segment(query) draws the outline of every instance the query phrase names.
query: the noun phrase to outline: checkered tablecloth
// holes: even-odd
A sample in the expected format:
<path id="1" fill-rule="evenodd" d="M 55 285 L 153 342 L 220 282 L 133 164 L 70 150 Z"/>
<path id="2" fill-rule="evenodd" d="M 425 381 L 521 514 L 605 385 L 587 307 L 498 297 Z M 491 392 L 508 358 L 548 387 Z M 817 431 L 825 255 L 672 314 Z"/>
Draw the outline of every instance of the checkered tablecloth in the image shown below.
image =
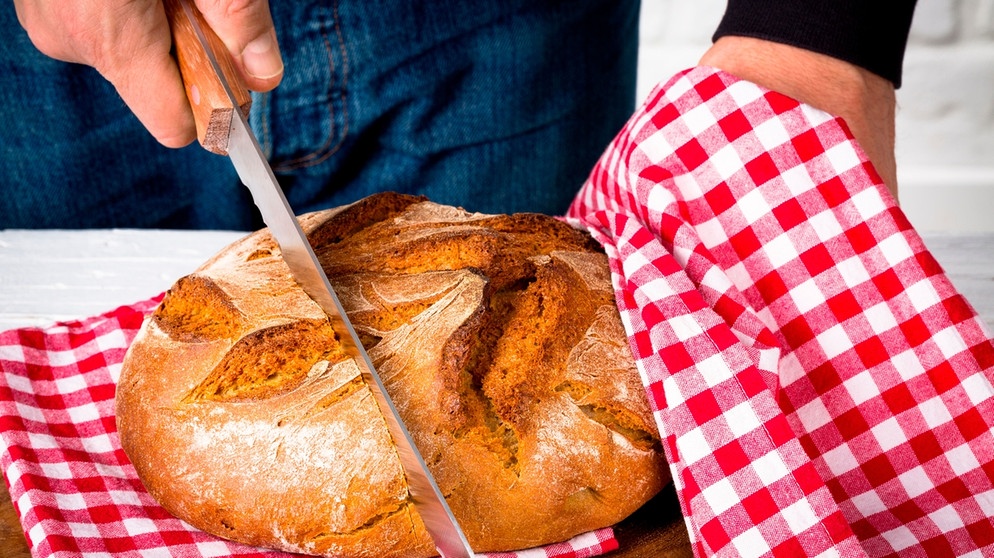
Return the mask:
<path id="1" fill-rule="evenodd" d="M 966 300 L 958 294 L 897 206 L 842 120 L 711 68 L 701 67 L 679 74 L 653 92 L 606 151 L 569 211 L 569 218 L 591 230 L 607 249 L 621 315 L 662 437 L 697 556 L 994 556 L 994 441 L 992 437 L 994 352 L 991 336 Z"/>
<path id="2" fill-rule="evenodd" d="M 5 450 L 0 456 L 2 470 L 34 557 L 78 557 L 135 556 L 184 558 L 211 557 L 277 558 L 288 554 L 244 546 L 206 534 L 169 515 L 147 493 L 122 449 L 117 435 L 114 414 L 115 387 L 126 350 L 137 333 L 145 316 L 156 307 L 162 295 L 103 315 L 44 328 L 26 328 L 0 333 L 0 434 Z M 619 546 L 611 528 L 584 534 L 565 542 L 523 552 L 487 554 L 493 558 L 582 558 L 600 555 Z"/>

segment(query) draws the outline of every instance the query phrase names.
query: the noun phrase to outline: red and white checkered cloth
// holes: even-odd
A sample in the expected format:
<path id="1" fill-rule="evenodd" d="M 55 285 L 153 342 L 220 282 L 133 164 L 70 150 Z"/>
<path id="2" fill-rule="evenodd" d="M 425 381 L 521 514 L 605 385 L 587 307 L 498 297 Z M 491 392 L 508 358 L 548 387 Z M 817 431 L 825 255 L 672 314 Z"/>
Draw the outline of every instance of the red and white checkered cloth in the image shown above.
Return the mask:
<path id="1" fill-rule="evenodd" d="M 126 350 L 137 333 L 145 316 L 153 310 L 162 296 L 124 307 L 100 316 L 43 328 L 30 328 L 0 332 L 0 435 L 6 450 L 0 456 L 2 469 L 34 557 L 59 557 L 137 556 L 182 558 L 231 556 L 260 558 L 290 556 L 285 553 L 266 551 L 220 539 L 194 528 L 168 514 L 147 493 L 122 449 L 117 436 L 114 411 L 115 386 Z M 493 558 L 583 558 L 596 556 L 619 547 L 611 528 L 584 534 L 565 542 L 527 551 L 488 554 Z"/>
<path id="2" fill-rule="evenodd" d="M 619 306 L 672 470 L 697 556 L 994 556 L 994 389 L 994 345 L 989 332 L 963 297 L 959 295 L 903 215 L 841 120 L 711 68 L 698 67 L 678 75 L 653 92 L 606 151 L 567 215 L 592 231 L 608 250 Z"/>

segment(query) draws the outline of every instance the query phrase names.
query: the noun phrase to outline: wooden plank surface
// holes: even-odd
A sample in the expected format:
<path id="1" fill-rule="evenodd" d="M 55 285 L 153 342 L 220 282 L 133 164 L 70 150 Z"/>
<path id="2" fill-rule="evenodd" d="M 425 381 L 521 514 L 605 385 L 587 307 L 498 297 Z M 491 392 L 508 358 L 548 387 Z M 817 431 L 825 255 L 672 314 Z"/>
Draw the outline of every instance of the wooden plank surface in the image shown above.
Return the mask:
<path id="1" fill-rule="evenodd" d="M 34 231 L 0 230 L 0 331 L 17 327 L 46 325 L 58 320 L 82 318 L 151 297 L 165 290 L 178 278 L 192 271 L 221 248 L 244 234 L 231 232 L 106 230 L 88 231 Z M 981 235 L 927 235 L 926 244 L 960 290 L 994 330 L 994 234 Z M 633 558 L 644 557 L 681 558 L 693 556 L 672 485 L 615 529 L 622 548 L 608 555 L 612 558 Z M 5 485 L 0 488 L 0 558 L 26 558 L 30 556 L 19 522 Z"/>

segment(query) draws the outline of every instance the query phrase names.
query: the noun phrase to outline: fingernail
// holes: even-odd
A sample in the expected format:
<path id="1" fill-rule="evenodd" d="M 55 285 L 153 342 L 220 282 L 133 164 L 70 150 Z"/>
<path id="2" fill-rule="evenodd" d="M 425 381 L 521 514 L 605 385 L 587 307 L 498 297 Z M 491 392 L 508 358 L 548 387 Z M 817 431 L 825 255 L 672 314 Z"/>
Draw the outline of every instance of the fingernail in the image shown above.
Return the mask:
<path id="1" fill-rule="evenodd" d="M 250 76 L 260 79 L 268 79 L 278 76 L 283 72 L 284 66 L 275 39 L 271 33 L 266 33 L 252 41 L 246 46 L 242 54 L 242 63 L 245 70 Z"/>

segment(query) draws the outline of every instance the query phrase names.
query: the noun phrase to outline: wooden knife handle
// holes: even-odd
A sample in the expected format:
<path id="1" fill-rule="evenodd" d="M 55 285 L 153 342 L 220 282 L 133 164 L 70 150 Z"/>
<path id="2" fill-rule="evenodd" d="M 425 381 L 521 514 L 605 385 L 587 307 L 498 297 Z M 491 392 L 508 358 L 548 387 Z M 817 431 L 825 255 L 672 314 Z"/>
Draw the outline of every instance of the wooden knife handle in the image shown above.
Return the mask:
<path id="1" fill-rule="evenodd" d="M 213 31 L 191 0 L 164 0 L 165 13 L 170 24 L 173 46 L 184 84 L 187 96 L 193 111 L 199 143 L 208 150 L 222 155 L 227 155 L 228 138 L 233 106 L 197 34 L 194 21 L 198 24 L 243 114 L 247 116 L 251 103 L 251 97 L 225 45 Z"/>

